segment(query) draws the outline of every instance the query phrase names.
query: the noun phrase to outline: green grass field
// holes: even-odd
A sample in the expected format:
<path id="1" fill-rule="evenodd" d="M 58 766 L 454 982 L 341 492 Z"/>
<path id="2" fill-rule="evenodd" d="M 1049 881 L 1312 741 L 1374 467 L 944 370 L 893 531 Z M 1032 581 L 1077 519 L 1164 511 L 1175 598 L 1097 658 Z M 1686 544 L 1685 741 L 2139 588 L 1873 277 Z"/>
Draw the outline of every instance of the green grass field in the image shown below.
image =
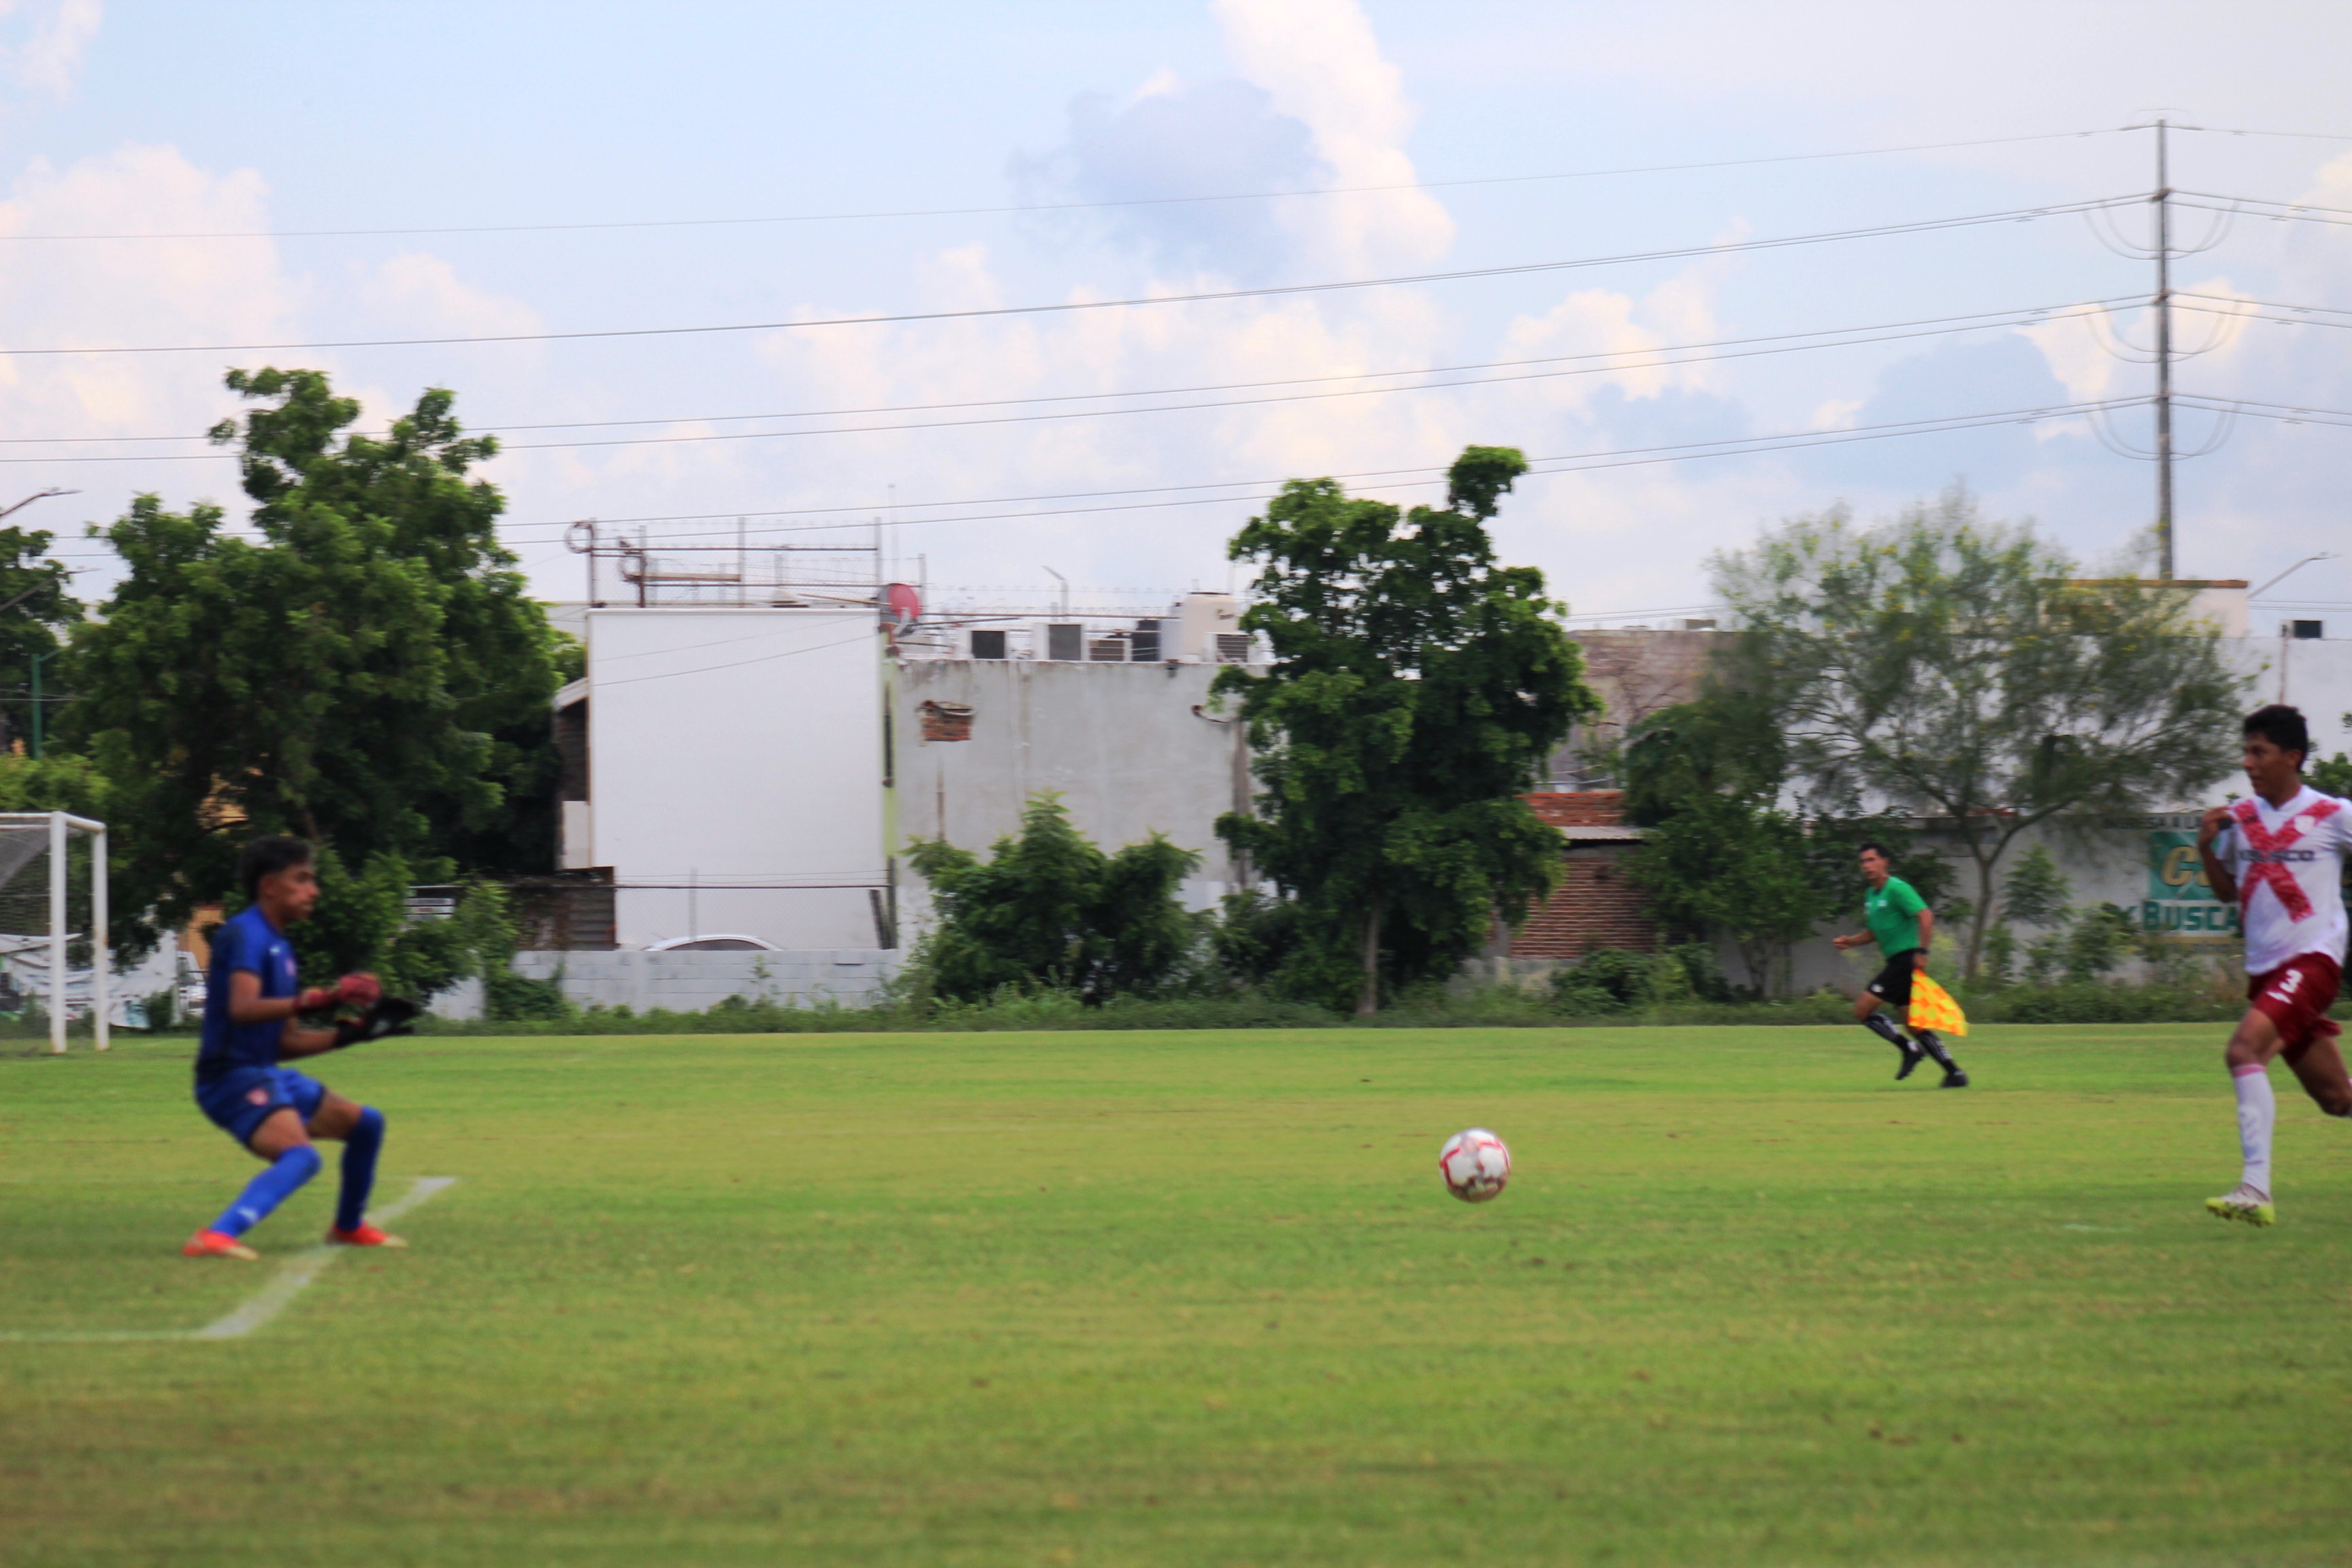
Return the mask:
<path id="1" fill-rule="evenodd" d="M 264 1266 L 183 1261 L 174 1248 L 253 1168 L 187 1102 L 187 1042 L 130 1043 L 108 1057 L 0 1058 L 0 1563 L 28 1564 L 1237 1563 L 2346 1563 L 2352 1551 L 2352 1127 L 2320 1117 L 2281 1070 L 2280 1226 L 2266 1233 L 2210 1221 L 2200 1202 L 2237 1177 L 2232 1107 L 2213 1026 L 1985 1029 L 1962 1048 L 1979 1088 L 1891 1083 L 1893 1053 L 1853 1028 L 415 1040 L 329 1059 L 320 1075 L 392 1118 L 383 1197 L 427 1174 L 459 1180 L 402 1223 L 411 1251 L 341 1257 L 273 1321 L 245 1339 L 68 1342 L 25 1335 L 193 1329 L 227 1314 L 324 1226 L 333 1169 L 257 1233 Z M 1445 1196 L 1433 1168 L 1439 1142 L 1472 1122 L 1502 1131 L 1517 1161 L 1511 1190 L 1481 1208 Z"/>

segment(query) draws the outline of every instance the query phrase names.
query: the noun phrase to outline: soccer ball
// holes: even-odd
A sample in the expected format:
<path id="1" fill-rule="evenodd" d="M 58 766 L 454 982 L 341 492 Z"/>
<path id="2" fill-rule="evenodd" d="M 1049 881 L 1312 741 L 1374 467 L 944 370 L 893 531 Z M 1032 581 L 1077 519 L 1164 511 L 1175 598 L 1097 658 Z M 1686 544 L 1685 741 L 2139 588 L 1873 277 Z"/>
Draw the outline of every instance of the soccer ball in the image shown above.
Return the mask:
<path id="1" fill-rule="evenodd" d="M 1457 1198 L 1471 1203 L 1485 1202 L 1501 1194 L 1510 1176 L 1511 1163 L 1508 1149 L 1493 1131 L 1473 1127 L 1448 1139 L 1440 1151 L 1439 1166 L 1448 1190 Z"/>

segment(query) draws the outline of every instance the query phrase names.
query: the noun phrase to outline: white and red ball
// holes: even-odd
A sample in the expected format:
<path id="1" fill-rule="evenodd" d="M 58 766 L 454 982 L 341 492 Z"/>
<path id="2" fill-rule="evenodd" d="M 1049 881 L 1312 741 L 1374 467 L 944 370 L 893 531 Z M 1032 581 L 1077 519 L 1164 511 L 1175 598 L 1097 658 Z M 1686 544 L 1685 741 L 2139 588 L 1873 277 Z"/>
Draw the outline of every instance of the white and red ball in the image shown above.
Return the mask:
<path id="1" fill-rule="evenodd" d="M 1491 1131 L 1472 1127 L 1449 1138 L 1440 1151 L 1439 1166 L 1448 1190 L 1457 1198 L 1473 1203 L 1486 1202 L 1501 1194 L 1511 1174 L 1511 1158 L 1506 1144 Z"/>

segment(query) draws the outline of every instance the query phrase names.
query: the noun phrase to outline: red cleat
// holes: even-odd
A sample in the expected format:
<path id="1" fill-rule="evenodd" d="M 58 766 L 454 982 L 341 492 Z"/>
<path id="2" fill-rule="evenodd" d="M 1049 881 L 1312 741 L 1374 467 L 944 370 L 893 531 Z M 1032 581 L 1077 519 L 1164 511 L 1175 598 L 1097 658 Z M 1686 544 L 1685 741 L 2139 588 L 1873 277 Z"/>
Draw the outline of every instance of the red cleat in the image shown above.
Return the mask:
<path id="1" fill-rule="evenodd" d="M 331 1226 L 325 1237 L 328 1244 L 359 1247 L 404 1247 L 407 1245 L 403 1238 L 385 1232 L 370 1224 L 363 1223 L 355 1228 L 348 1231 Z"/>
<path id="2" fill-rule="evenodd" d="M 213 1229 L 200 1229 L 183 1247 L 183 1256 L 194 1258 L 219 1257 L 250 1261 L 257 1260 L 260 1255 L 236 1238 Z"/>

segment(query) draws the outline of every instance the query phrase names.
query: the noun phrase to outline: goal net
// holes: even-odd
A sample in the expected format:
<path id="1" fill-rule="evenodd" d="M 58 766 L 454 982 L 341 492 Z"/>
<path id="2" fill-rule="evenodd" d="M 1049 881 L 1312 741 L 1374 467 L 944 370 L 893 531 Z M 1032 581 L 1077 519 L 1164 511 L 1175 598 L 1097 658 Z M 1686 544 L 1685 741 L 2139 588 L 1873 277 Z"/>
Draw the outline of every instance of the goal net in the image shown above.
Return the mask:
<path id="1" fill-rule="evenodd" d="M 110 965 L 107 945 L 106 831 L 104 824 L 58 811 L 54 813 L 0 813 L 0 1019 L 29 1033 L 46 1026 L 52 1052 L 65 1052 L 69 1026 L 87 1021 L 97 1049 L 108 1048 Z"/>

